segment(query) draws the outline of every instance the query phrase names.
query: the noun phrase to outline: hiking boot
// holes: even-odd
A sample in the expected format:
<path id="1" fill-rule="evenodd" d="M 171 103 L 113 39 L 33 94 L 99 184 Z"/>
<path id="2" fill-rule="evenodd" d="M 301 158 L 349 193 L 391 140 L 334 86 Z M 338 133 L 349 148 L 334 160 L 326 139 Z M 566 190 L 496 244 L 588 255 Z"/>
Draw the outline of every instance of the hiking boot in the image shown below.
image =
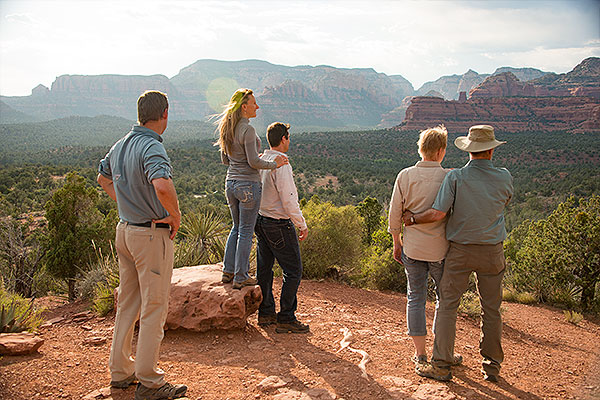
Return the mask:
<path id="1" fill-rule="evenodd" d="M 268 315 L 259 315 L 258 318 L 258 325 L 261 326 L 266 326 L 274 324 L 278 323 L 277 322 L 276 315 L 272 314 Z"/>
<path id="2" fill-rule="evenodd" d="M 463 361 L 463 359 L 462 355 L 455 353 L 453 357 L 452 366 L 457 366 L 462 365 Z"/>
<path id="3" fill-rule="evenodd" d="M 234 273 L 222 272 L 222 277 L 221 279 L 222 283 L 231 283 L 234 277 Z"/>
<path id="4" fill-rule="evenodd" d="M 497 383 L 498 381 L 498 376 L 496 375 L 484 373 L 484 380 L 490 382 Z"/>
<path id="5" fill-rule="evenodd" d="M 448 381 L 452 379 L 452 375 L 449 368 L 444 368 L 435 366 L 430 363 L 425 363 L 421 364 L 417 364 L 415 368 L 415 372 L 420 376 L 434 379 L 440 381 Z"/>
<path id="6" fill-rule="evenodd" d="M 184 385 L 179 384 L 175 385 L 169 383 L 165 383 L 162 387 L 152 389 L 146 387 L 139 382 L 135 392 L 135 400 L 153 400 L 174 399 L 179 398 L 184 396 L 188 388 Z"/>
<path id="7" fill-rule="evenodd" d="M 278 333 L 309 333 L 309 325 L 301 323 L 297 320 L 293 320 L 295 321 L 284 323 L 278 322 L 275 331 Z"/>
<path id="8" fill-rule="evenodd" d="M 257 280 L 254 278 L 251 277 L 242 282 L 236 282 L 234 281 L 232 286 L 234 290 L 235 289 L 240 289 L 246 286 L 253 286 L 257 285 Z"/>
<path id="9" fill-rule="evenodd" d="M 138 382 L 137 378 L 136 378 L 135 374 L 132 374 L 132 375 L 122 380 L 117 381 L 111 380 L 110 385 L 111 387 L 116 388 L 127 389 L 129 386 L 134 384 Z"/>

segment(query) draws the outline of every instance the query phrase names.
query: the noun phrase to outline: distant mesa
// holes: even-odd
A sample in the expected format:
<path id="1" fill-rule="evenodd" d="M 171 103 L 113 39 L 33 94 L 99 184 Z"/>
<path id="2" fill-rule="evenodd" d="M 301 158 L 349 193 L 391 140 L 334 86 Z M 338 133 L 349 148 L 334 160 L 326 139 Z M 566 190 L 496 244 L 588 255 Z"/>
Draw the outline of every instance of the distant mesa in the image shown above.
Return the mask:
<path id="1" fill-rule="evenodd" d="M 600 93 L 598 58 L 588 58 L 567 74 L 554 74 L 531 68 L 500 67 L 492 74 L 481 74 L 471 69 L 461 75 L 443 76 L 416 89 L 403 76 L 378 73 L 371 68 L 337 68 L 329 66 L 282 66 L 259 60 L 225 61 L 207 59 L 198 61 L 182 69 L 172 79 L 162 75 L 139 76 L 135 75 L 64 75 L 57 77 L 49 89 L 41 84 L 34 88 L 30 96 L 1 96 L 0 121 L 4 123 L 43 121 L 72 116 L 94 117 L 101 115 L 109 115 L 132 120 L 136 119 L 135 101 L 141 92 L 148 89 L 162 90 L 170 96 L 170 121 L 203 120 L 217 112 L 219 104 L 225 103 L 234 87 L 247 87 L 253 89 L 261 109 L 254 123 L 258 131 L 263 131 L 270 122 L 279 120 L 291 123 L 295 131 L 331 129 L 346 130 L 396 127 L 402 125 L 397 129 L 414 129 L 435 120 L 457 121 L 468 116 L 493 120 L 493 115 L 504 113 L 502 119 L 522 118 L 523 114 L 494 105 L 493 98 L 499 105 L 511 99 L 559 97 L 599 99 Z M 531 126 L 537 126 L 537 114 L 526 114 Z M 444 101 L 459 103 L 458 110 L 450 111 L 454 106 L 447 105 Z M 436 105 L 428 111 L 421 108 Z M 591 124 L 584 118 L 580 124 Z M 514 127 L 522 126 L 515 121 Z M 443 113 L 435 115 L 436 110 Z"/>
<path id="2" fill-rule="evenodd" d="M 471 90 L 468 97 L 462 95 L 458 101 L 421 96 L 413 98 L 407 110 L 405 120 L 395 128 L 405 130 L 419 130 L 442 123 L 452 132 L 466 132 L 471 125 L 478 123 L 492 124 L 497 130 L 510 132 L 529 131 L 560 131 L 581 132 L 600 131 L 600 58 L 587 58 L 570 72 L 565 74 L 547 74 L 527 82 L 521 82 L 511 70 L 487 77 L 483 82 Z M 536 75 L 529 72 L 529 76 Z"/>

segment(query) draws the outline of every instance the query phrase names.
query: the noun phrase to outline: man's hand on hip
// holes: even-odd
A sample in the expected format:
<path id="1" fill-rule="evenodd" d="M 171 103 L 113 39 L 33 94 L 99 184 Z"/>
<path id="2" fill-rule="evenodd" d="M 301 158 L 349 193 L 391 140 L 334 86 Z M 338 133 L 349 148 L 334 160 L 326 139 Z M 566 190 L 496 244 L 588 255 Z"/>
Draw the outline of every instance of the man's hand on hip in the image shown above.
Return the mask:
<path id="1" fill-rule="evenodd" d="M 158 220 L 153 220 L 153 222 L 158 223 L 166 223 L 170 225 L 170 238 L 172 241 L 175 237 L 178 230 L 180 226 L 181 221 L 181 217 L 177 215 L 177 217 L 169 215 L 165 218 Z"/>

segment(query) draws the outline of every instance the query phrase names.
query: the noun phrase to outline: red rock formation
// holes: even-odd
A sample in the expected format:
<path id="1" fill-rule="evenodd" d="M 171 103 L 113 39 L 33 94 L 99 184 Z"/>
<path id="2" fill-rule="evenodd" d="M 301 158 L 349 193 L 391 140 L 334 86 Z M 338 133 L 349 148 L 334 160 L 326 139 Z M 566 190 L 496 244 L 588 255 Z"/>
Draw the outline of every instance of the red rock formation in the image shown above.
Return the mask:
<path id="1" fill-rule="evenodd" d="M 600 131 L 600 126 L 598 122 L 600 118 L 600 100 L 587 97 L 563 97 L 535 98 L 513 97 L 481 98 L 470 99 L 466 102 L 450 101 L 429 97 L 414 97 L 406 112 L 405 121 L 397 128 L 401 130 L 421 130 L 442 123 L 447 127 L 450 132 L 461 133 L 466 132 L 470 126 L 477 124 L 490 124 L 500 131 L 514 132 L 527 131 Z"/>
<path id="2" fill-rule="evenodd" d="M 529 83 L 519 81 L 514 74 L 510 72 L 506 72 L 501 74 L 488 77 L 485 81 L 470 91 L 469 96 L 471 99 L 475 98 L 506 97 L 514 96 L 519 97 L 529 97 L 536 96 L 536 87 Z"/>

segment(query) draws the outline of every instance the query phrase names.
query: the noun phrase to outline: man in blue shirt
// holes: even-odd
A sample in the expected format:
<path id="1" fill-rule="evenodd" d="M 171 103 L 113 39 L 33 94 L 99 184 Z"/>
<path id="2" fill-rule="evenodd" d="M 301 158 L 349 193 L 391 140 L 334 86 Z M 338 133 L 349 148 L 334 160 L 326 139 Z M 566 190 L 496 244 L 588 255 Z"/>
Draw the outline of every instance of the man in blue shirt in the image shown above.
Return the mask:
<path id="1" fill-rule="evenodd" d="M 417 214 L 408 213 L 403 216 L 406 225 L 426 223 L 441 220 L 448 214 L 446 237 L 450 242 L 441 282 L 439 306 L 436 310 L 434 329 L 435 338 L 431 363 L 418 365 L 417 374 L 443 381 L 452 379 L 451 369 L 454 351 L 457 311 L 462 295 L 467 289 L 471 272 L 475 272 L 482 309 L 482 332 L 480 344 L 480 353 L 483 358 L 483 371 L 485 380 L 497 382 L 503 355 L 501 344 L 501 323 L 500 306 L 502 299 L 502 280 L 505 268 L 503 242 L 507 236 L 503 212 L 513 193 L 512 177 L 507 169 L 494 167 L 491 161 L 495 148 L 504 143 L 496 140 L 493 128 L 487 124 L 470 127 L 468 137 L 457 137 L 454 144 L 461 150 L 469 152 L 470 160 L 464 167 L 450 171 L 444 179 L 431 209 Z"/>
<path id="2" fill-rule="evenodd" d="M 117 311 L 109 363 L 112 387 L 125 388 L 139 380 L 135 394 L 135 400 L 171 399 L 183 397 L 187 389 L 186 385 L 175 385 L 165 382 L 164 372 L 157 367 L 160 344 L 164 335 L 163 328 L 167 314 L 174 255 L 173 240 L 180 225 L 181 216 L 176 193 L 172 179 L 172 169 L 160 137 L 166 129 L 168 120 L 168 101 L 165 94 L 157 91 L 147 91 L 138 98 L 138 122 L 126 136 L 116 142 L 100 163 L 97 181 L 113 200 L 117 202 L 120 220 L 116 230 L 115 245 L 119 261 L 119 286 Z M 132 356 L 132 342 L 135 322 L 139 319 L 139 331 L 135 361 Z"/>

